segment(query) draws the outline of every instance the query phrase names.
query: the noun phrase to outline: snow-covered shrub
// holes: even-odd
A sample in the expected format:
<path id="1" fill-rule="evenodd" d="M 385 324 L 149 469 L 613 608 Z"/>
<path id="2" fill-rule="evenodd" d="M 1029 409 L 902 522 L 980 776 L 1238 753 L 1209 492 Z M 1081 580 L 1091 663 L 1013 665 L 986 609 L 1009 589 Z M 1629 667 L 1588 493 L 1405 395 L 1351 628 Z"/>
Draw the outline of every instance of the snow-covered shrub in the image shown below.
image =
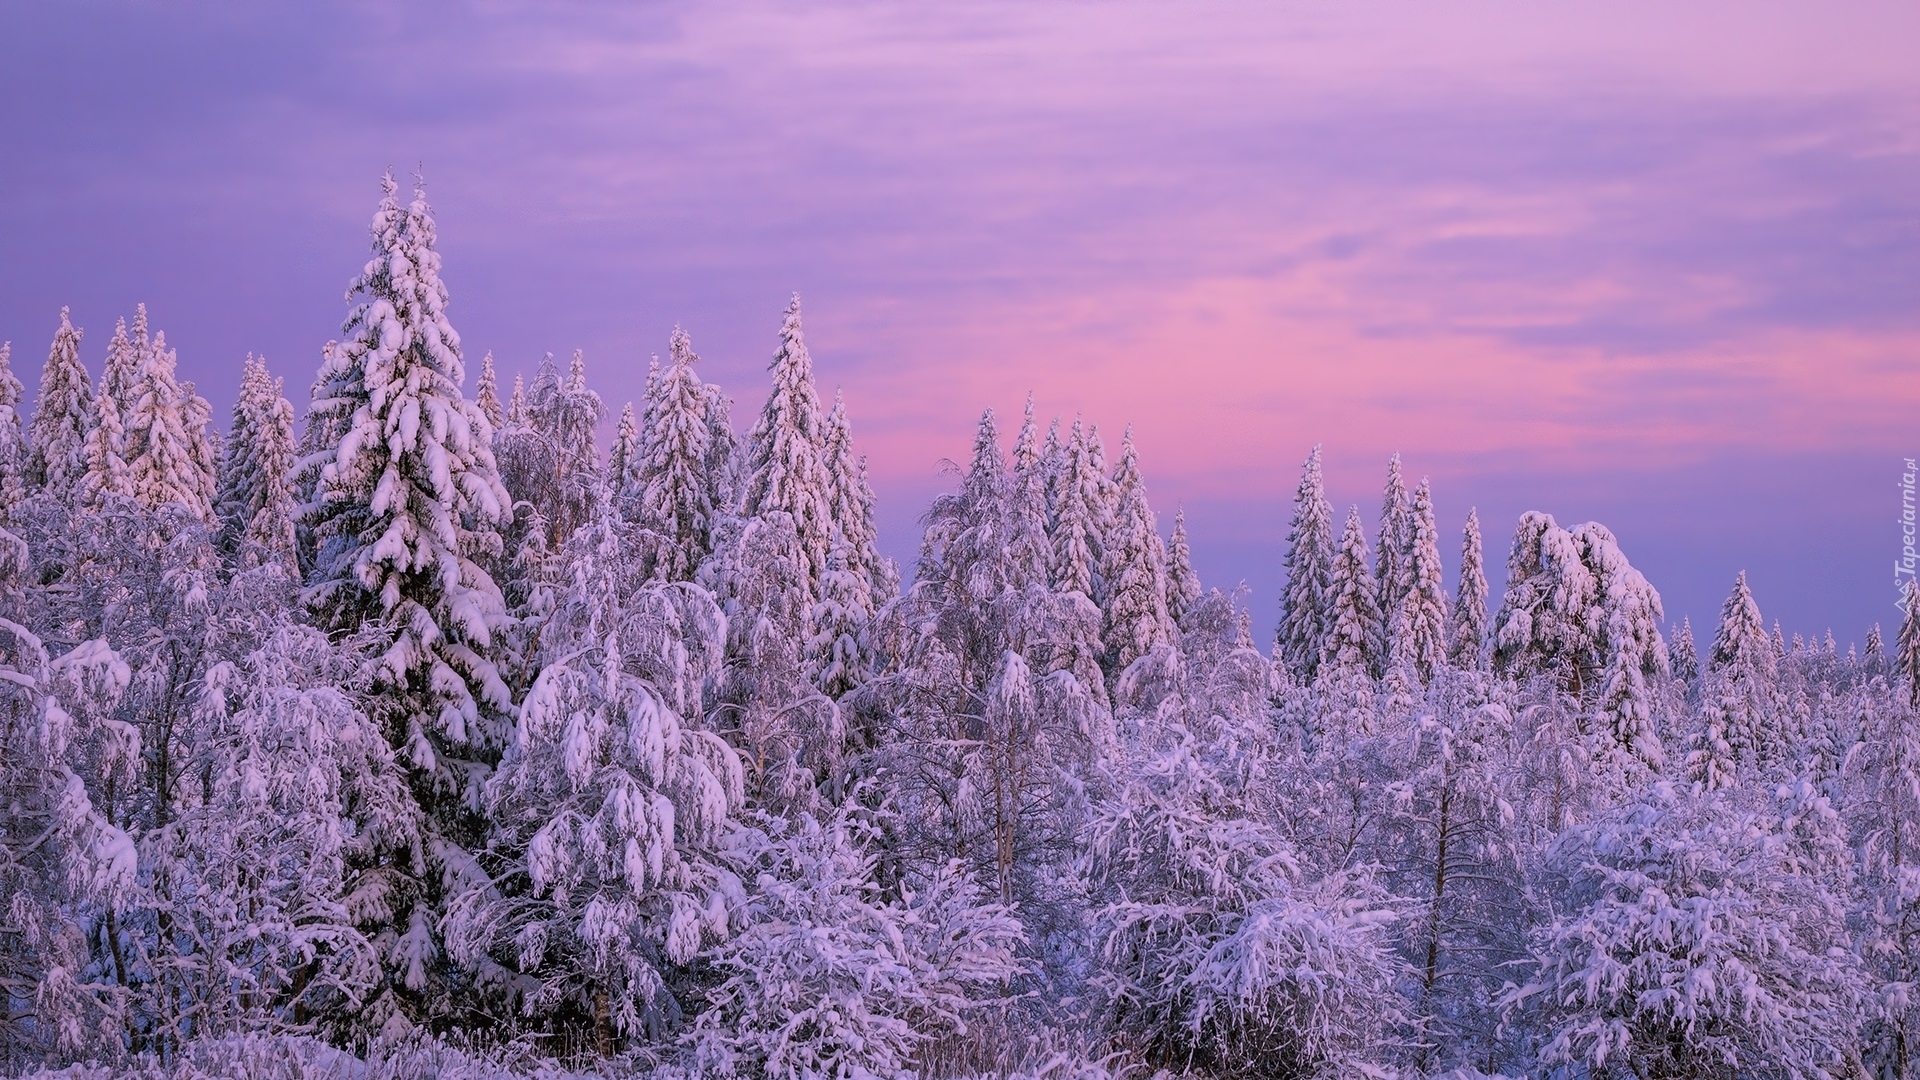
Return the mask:
<path id="1" fill-rule="evenodd" d="M 112 977 L 91 967 L 87 938 L 134 887 L 138 859 L 133 839 L 101 810 L 85 780 L 128 783 L 141 758 L 138 730 L 110 716 L 130 677 L 126 663 L 102 640 L 87 641 L 60 656 L 51 658 L 41 640 L 16 622 L 0 619 L 0 948 L 0 1061 L 71 1055 L 94 1048 L 116 1049 L 113 1030 L 119 1004 L 104 982 Z"/>
<path id="2" fill-rule="evenodd" d="M 1225 785 L 1190 738 L 1135 764 L 1115 782 L 1113 796 L 1098 803 L 1084 834 L 1083 872 L 1095 907 L 1089 912 L 1100 967 L 1092 982 L 1105 1001 L 1109 1023 L 1157 1065 L 1237 1074 L 1286 1077 L 1360 1067 L 1383 1047 L 1402 1010 L 1393 985 L 1403 972 L 1388 935 L 1396 914 L 1365 872 L 1335 872 L 1315 880 L 1302 873 L 1300 857 L 1269 823 L 1246 815 L 1242 794 Z"/>
<path id="3" fill-rule="evenodd" d="M 1699 794 L 1662 782 L 1641 799 L 1589 825 L 1572 828 L 1552 849 L 1548 877 L 1566 912 L 1534 933 L 1535 976 L 1508 996 L 1544 1037 L 1543 1061 L 1630 1070 L 1636 1076 L 1816 1077 L 1856 1065 L 1864 979 L 1845 932 L 1843 905 L 1824 880 L 1833 872 L 1831 811 L 1814 804 L 1808 793 L 1789 789 L 1780 807 L 1744 801 L 1726 793 Z"/>
<path id="4" fill-rule="evenodd" d="M 876 859 L 866 827 L 844 809 L 823 821 L 809 815 L 737 834 L 728 863 L 743 876 L 754 875 L 750 897 L 737 918 L 744 928 L 714 950 L 709 959 L 726 980 L 707 994 L 709 1005 L 688 1037 L 700 1066 L 723 1075 L 894 1080 L 914 1075 L 915 1048 L 948 1033 L 965 1034 L 968 1015 L 996 998 L 1023 967 L 1015 954 L 1025 935 L 1007 907 L 983 902 L 978 889 L 956 860 L 921 880 L 908 879 L 895 897 L 885 896 L 875 881 Z"/>
<path id="5" fill-rule="evenodd" d="M 419 813 L 382 733 L 343 688 L 360 658 L 313 628 L 284 624 L 240 663 L 217 663 L 208 673 L 194 715 L 193 797 L 184 801 L 175 820 L 145 838 L 146 871 L 135 907 L 141 921 L 160 932 L 155 946 L 133 948 L 149 978 L 150 1039 L 168 1028 L 178 1040 L 267 1028 L 345 1031 L 380 983 L 381 956 L 395 943 L 378 935 L 389 919 L 394 878 L 379 856 L 418 843 Z"/>

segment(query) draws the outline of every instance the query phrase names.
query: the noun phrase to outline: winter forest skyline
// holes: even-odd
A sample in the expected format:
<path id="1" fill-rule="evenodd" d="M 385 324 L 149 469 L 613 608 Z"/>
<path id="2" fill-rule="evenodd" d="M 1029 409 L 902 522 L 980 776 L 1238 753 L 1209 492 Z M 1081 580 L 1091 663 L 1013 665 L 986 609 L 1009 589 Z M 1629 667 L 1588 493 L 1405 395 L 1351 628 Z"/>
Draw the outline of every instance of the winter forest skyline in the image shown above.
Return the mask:
<path id="1" fill-rule="evenodd" d="M 536 5 L 83 3 L 0 8 L 0 396 L 0 1077 L 24 1080 L 1516 1080 L 1908 1080 L 1920 1076 L 1920 578 L 1913 577 L 1920 391 L 1920 7 L 1628 1 L 1575 11 L 1488 0 L 1397 11 L 1134 3 Z"/>
<path id="2" fill-rule="evenodd" d="M 1789 631 L 1853 641 L 1891 619 L 1902 414 L 1915 400 L 1898 371 L 1914 340 L 1910 127 L 1916 87 L 1896 51 L 1906 13 L 1878 7 L 1820 20 L 1786 6 L 1572 22 L 1513 12 L 1434 23 L 1322 12 L 1226 24 L 1205 10 L 1172 27 L 1142 9 L 1113 7 L 1093 34 L 1065 7 L 1047 15 L 988 5 L 911 20 L 886 8 L 832 7 L 762 19 L 746 6 L 638 13 L 366 13 L 365 34 L 336 18 L 208 10 L 178 21 L 132 5 L 8 13 L 9 38 L 34 44 L 0 78 L 37 108 L 0 115 L 10 145 L 0 223 L 17 257 L 0 269 L 0 333 L 21 353 L 42 349 L 62 305 L 95 336 L 145 300 L 224 424 L 246 353 L 295 372 L 338 327 L 328 266 L 356 257 L 367 177 L 424 163 L 447 234 L 452 302 L 469 345 L 528 375 L 542 353 L 584 350 L 609 401 L 637 399 L 646 359 L 684 324 L 720 385 L 757 384 L 785 296 L 806 294 L 822 383 L 845 388 L 875 469 L 883 549 L 908 562 L 943 458 L 961 460 L 979 407 L 1011 415 L 1031 389 L 1044 415 L 1087 415 L 1111 439 L 1132 422 L 1157 507 L 1185 506 L 1208 581 L 1248 580 L 1262 635 L 1276 616 L 1290 471 L 1320 442 L 1334 503 L 1372 505 L 1389 454 L 1434 479 L 1443 528 L 1456 532 L 1471 505 L 1490 523 L 1533 509 L 1610 524 L 1660 587 L 1670 615 L 1709 620 L 1740 569 Z"/>

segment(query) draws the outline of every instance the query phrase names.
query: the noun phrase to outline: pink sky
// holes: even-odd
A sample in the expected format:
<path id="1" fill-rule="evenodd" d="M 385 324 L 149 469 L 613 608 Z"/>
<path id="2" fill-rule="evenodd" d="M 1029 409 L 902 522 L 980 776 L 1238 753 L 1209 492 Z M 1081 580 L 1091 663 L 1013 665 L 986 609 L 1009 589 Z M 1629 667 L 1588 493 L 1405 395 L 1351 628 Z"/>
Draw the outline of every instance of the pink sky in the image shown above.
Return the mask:
<path id="1" fill-rule="evenodd" d="M 1385 456 L 1402 451 L 1414 476 L 1432 473 L 1446 529 L 1480 505 L 1494 562 L 1520 509 L 1607 521 L 1667 597 L 1669 613 L 1710 622 L 1737 569 L 1749 568 L 1767 615 L 1851 639 L 1891 613 L 1892 477 L 1911 453 L 1920 327 L 1920 7 L 1892 4 L 1512 4 L 885 4 L 470 7 L 167 8 L 140 3 L 12 8 L 2 15 L 0 193 L 0 330 L 30 384 L 61 304 L 73 305 L 95 365 L 114 316 L 147 299 L 191 374 L 223 405 L 248 350 L 303 387 L 361 255 L 378 172 L 423 162 L 440 216 L 455 320 L 473 357 L 491 348 L 509 370 L 580 347 L 612 408 L 638 392 L 646 357 L 682 321 L 745 422 L 758 405 L 780 307 L 800 289 L 822 381 L 844 384 L 861 448 L 873 458 L 889 548 L 905 557 L 940 458 L 965 456 L 980 408 L 994 405 L 1009 436 L 1029 388 L 1045 415 L 1084 413 L 1114 440 L 1132 422 L 1162 519 L 1187 504 L 1208 580 L 1250 582 L 1256 616 L 1271 621 L 1289 496 L 1308 447 L 1326 444 L 1335 498 L 1374 509 Z"/>

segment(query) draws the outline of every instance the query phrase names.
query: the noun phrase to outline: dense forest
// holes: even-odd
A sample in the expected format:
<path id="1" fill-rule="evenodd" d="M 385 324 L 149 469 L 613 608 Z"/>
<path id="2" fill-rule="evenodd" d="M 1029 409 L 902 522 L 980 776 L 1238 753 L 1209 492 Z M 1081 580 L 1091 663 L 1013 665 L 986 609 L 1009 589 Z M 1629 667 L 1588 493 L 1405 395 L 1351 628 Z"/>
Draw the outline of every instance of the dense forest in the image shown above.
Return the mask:
<path id="1" fill-rule="evenodd" d="M 1129 432 L 1113 454 L 1093 425 L 983 416 L 955 490 L 929 505 L 915 565 L 902 569 L 877 551 L 872 496 L 844 404 L 818 395 L 796 296 L 779 327 L 767 397 L 743 436 L 681 329 L 602 451 L 607 410 L 579 355 L 502 389 L 490 353 L 468 383 L 424 194 L 405 200 L 388 176 L 340 339 L 325 346 L 301 417 L 264 361 L 249 357 L 224 435 L 143 307 L 113 329 L 97 381 L 63 311 L 30 412 L 0 348 L 0 1067 L 76 1077 L 650 1075 L 790 1078 L 1216 1076 L 1903 1077 L 1919 1058 L 1920 619 L 1857 649 L 1769 630 L 1741 575 L 1709 640 L 1665 623 L 1660 598 L 1605 526 L 1525 513 L 1511 534 L 1504 596 L 1490 609 L 1477 516 L 1457 542 L 1438 535 L 1432 486 L 1390 461 L 1378 520 L 1335 516 L 1312 449 L 1295 495 L 1276 641 L 1253 640 L 1247 595 L 1198 581 L 1180 514 L 1163 537 Z"/>

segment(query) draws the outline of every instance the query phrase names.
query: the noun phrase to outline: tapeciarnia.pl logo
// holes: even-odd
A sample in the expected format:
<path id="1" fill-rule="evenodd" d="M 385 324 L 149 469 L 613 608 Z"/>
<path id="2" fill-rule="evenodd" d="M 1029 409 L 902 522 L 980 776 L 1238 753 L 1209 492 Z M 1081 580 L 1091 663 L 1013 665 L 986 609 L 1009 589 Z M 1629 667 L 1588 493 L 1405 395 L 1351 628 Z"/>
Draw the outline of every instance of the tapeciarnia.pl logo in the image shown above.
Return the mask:
<path id="1" fill-rule="evenodd" d="M 1895 563 L 1896 606 L 1904 616 L 1906 612 L 1906 595 L 1908 584 L 1914 577 L 1916 570 L 1916 518 L 1915 499 L 1916 465 L 1916 459 L 1906 458 L 1901 476 L 1902 511 L 1900 521 L 1902 540 L 1902 557 Z"/>

